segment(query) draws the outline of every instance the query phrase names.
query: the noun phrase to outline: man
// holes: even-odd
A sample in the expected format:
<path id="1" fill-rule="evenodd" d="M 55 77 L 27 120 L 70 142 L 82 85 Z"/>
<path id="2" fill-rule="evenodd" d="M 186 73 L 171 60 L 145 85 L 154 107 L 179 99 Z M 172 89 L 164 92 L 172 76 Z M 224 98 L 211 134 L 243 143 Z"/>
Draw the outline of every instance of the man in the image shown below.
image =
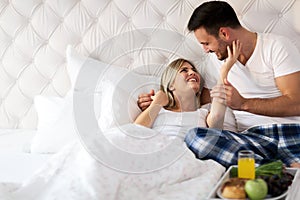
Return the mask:
<path id="1" fill-rule="evenodd" d="M 214 53 L 219 60 L 223 60 L 227 58 L 227 45 L 231 48 L 233 40 L 242 42 L 242 47 L 238 61 L 231 69 L 228 75 L 228 80 L 225 80 L 226 101 L 227 105 L 233 109 L 236 118 L 241 114 L 241 119 L 251 120 L 251 115 L 245 118 L 245 111 L 256 114 L 263 121 L 259 123 L 272 124 L 267 117 L 262 119 L 262 115 L 274 117 L 282 117 L 279 122 L 300 123 L 300 54 L 298 50 L 290 41 L 283 37 L 270 34 L 263 34 L 252 32 L 242 27 L 233 9 L 228 3 L 220 1 L 212 1 L 201 4 L 193 13 L 188 24 L 188 29 L 194 32 L 195 36 L 204 49 L 208 53 Z M 259 126 L 248 129 L 241 134 L 218 130 L 197 128 L 190 130 L 185 139 L 187 146 L 195 153 L 198 158 L 207 159 L 214 159 L 225 166 L 229 166 L 236 163 L 237 159 L 237 152 L 243 149 L 249 149 L 254 151 L 256 156 L 256 163 L 264 159 L 281 159 L 287 166 L 300 167 L 300 139 L 299 135 L 300 131 L 300 124 L 273 124 L 274 125 Z M 242 123 L 237 119 L 238 126 Z"/>
<path id="2" fill-rule="evenodd" d="M 188 24 L 188 29 L 194 32 L 195 36 L 204 49 L 208 53 L 214 53 L 219 60 L 223 60 L 227 58 L 227 46 L 232 46 L 232 42 L 238 40 L 242 43 L 242 50 L 237 62 L 232 68 L 228 76 L 228 80 L 225 80 L 226 100 L 227 105 L 234 110 L 245 111 L 256 114 L 275 117 L 279 117 L 300 116 L 300 54 L 297 48 L 287 39 L 283 37 L 270 34 L 263 34 L 252 32 L 242 27 L 233 9 L 227 2 L 217 1 L 212 1 L 201 4 L 193 13 Z M 150 104 L 149 97 L 153 94 L 145 94 L 140 96 L 138 103 L 141 108 Z M 211 62 L 220 68 L 221 64 L 215 59 Z M 300 117 L 295 120 L 300 122 Z"/>

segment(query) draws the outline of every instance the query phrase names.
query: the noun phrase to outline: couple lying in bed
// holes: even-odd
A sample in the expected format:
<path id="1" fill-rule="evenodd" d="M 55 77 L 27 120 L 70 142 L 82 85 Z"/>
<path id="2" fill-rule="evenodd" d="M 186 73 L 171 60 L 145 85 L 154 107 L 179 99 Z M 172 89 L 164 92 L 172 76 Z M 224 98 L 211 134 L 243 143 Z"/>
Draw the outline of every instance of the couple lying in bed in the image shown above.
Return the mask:
<path id="1" fill-rule="evenodd" d="M 273 124 L 257 126 L 248 129 L 239 134 L 232 131 L 232 127 L 228 126 L 230 118 L 230 109 L 226 109 L 226 95 L 222 87 L 221 83 L 227 80 L 227 75 L 232 65 L 236 62 L 240 53 L 241 45 L 238 41 L 232 43 L 232 51 L 228 48 L 228 57 L 222 66 L 221 71 L 221 76 L 218 82 L 219 84 L 212 89 L 211 94 L 212 99 L 211 108 L 209 112 L 205 108 L 201 107 L 200 96 L 203 82 L 199 73 L 192 63 L 183 59 L 178 59 L 172 62 L 165 70 L 161 78 L 161 86 L 159 91 L 153 96 L 151 104 L 136 118 L 135 123 L 155 129 L 161 128 L 164 126 L 175 126 L 186 127 L 190 127 L 189 131 L 185 132 L 178 130 L 178 134 L 182 136 L 190 150 L 192 150 L 199 159 L 213 159 L 226 167 L 237 164 L 237 154 L 239 150 L 246 149 L 254 150 L 257 163 L 268 160 L 281 159 L 287 166 L 300 167 L 300 124 Z M 185 114 L 190 114 L 189 117 L 185 119 Z M 184 114 L 180 115 L 181 111 Z"/>
<path id="2" fill-rule="evenodd" d="M 213 101 L 210 112 L 199 106 L 202 81 L 200 74 L 190 62 L 183 59 L 179 59 L 171 63 L 166 69 L 162 77 L 162 89 L 156 93 L 150 106 L 136 118 L 136 123 L 144 126 L 129 125 L 135 128 L 130 130 L 134 133 L 139 133 L 153 137 L 153 132 L 157 133 L 158 139 L 151 143 L 150 139 L 137 146 L 125 138 L 136 138 L 134 137 L 127 137 L 119 131 L 106 132 L 106 136 L 121 145 L 116 147 L 129 148 L 127 152 L 137 152 L 136 156 L 146 157 L 156 147 L 161 148 L 167 142 L 172 142 L 172 150 L 181 153 L 175 155 L 170 151 L 159 153 L 165 158 L 174 157 L 166 163 L 161 158 L 163 165 L 152 169 L 151 165 L 161 159 L 146 159 L 141 162 L 131 162 L 139 167 L 146 165 L 148 170 L 144 173 L 136 173 L 135 171 L 119 170 L 100 160 L 95 159 L 96 154 L 90 154 L 79 141 L 66 147 L 52 158 L 31 178 L 13 191 L 0 187 L 0 199 L 10 200 L 27 199 L 35 200 L 48 199 L 68 199 L 72 200 L 91 199 L 150 199 L 205 199 L 219 179 L 224 171 L 224 167 L 208 158 L 212 158 L 225 166 L 236 163 L 236 152 L 241 149 L 252 149 L 256 154 L 256 160 L 280 158 L 288 165 L 299 162 L 300 149 L 297 134 L 293 130 L 299 131 L 300 127 L 275 125 L 271 127 L 263 126 L 251 129 L 241 134 L 223 130 L 231 127 L 224 126 L 227 122 L 227 111 L 224 102 L 224 93 L 219 85 L 212 90 Z M 233 51 L 229 53 L 229 57 L 223 65 L 225 72 L 220 79 L 220 83 L 226 77 L 226 73 L 236 60 L 240 50 L 240 43 L 233 43 Z M 129 158 L 122 157 L 113 149 L 101 149 L 107 151 L 109 159 L 124 164 Z M 167 140 L 173 136 L 162 137 L 164 133 L 174 134 L 175 138 L 180 140 Z M 192 151 L 189 151 L 180 136 L 185 139 L 185 143 Z M 151 127 L 159 132 L 148 129 L 143 126 Z M 145 149 L 152 150 L 145 153 L 140 151 Z M 195 128 L 193 127 L 214 127 L 212 128 Z M 199 159 L 196 160 L 193 151 Z M 297 142 L 291 145 L 292 140 Z"/>

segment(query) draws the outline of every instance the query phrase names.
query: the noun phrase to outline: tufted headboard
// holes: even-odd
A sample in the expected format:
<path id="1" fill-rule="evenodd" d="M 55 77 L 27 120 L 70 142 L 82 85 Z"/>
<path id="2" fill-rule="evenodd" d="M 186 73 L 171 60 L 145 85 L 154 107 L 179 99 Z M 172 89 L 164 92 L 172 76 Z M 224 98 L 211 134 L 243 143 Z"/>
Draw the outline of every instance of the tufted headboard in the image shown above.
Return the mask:
<path id="1" fill-rule="evenodd" d="M 88 55 L 106 62 L 114 62 L 114 64 L 133 69 L 143 66 L 149 68 L 154 64 L 163 66 L 178 55 L 183 56 L 195 62 L 202 71 L 207 57 L 193 36 L 186 28 L 188 20 L 193 11 L 203 0 L 68 0 L 0 0 L 0 128 L 36 128 L 37 118 L 33 103 L 34 96 L 39 94 L 55 96 L 64 96 L 70 88 L 69 79 L 67 73 L 66 48 L 69 43 L 79 52 L 84 55 Z M 236 11 L 243 25 L 254 31 L 261 32 L 273 32 L 288 36 L 300 48 L 300 17 L 300 0 L 227 0 Z M 159 74 L 159 70 L 149 70 L 149 72 Z"/>

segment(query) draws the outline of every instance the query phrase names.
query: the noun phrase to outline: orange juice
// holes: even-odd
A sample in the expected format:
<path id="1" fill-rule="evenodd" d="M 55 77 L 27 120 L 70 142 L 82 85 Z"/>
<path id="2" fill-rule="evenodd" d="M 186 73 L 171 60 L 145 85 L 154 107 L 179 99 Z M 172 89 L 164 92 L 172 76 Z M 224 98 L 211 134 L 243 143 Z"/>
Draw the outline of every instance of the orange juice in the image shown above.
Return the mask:
<path id="1" fill-rule="evenodd" d="M 255 159 L 253 158 L 239 158 L 238 161 L 238 177 L 240 178 L 255 179 Z"/>

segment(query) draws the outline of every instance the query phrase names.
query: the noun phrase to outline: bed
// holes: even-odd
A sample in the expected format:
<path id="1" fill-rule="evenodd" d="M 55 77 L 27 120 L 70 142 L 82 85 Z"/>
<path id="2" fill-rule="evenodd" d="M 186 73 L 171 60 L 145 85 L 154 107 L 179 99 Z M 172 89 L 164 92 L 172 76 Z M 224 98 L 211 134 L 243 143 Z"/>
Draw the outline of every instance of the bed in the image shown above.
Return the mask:
<path id="1" fill-rule="evenodd" d="M 158 79 L 165 65 L 178 56 L 184 57 L 194 62 L 204 77 L 208 69 L 203 70 L 210 58 L 202 49 L 192 34 L 186 28 L 187 22 L 192 12 L 203 0 L 188 0 L 184 1 L 172 0 L 163 1 L 155 0 L 146 1 L 142 0 L 42 0 L 0 0 L 0 125 L 0 183 L 7 186 L 6 190 L 12 190 L 30 177 L 65 146 L 77 139 L 77 129 L 87 131 L 83 127 L 95 128 L 96 125 L 105 130 L 131 122 L 139 111 L 136 103 L 137 95 L 150 89 L 158 87 Z M 269 0 L 227 0 L 236 11 L 243 25 L 252 30 L 259 32 L 269 32 L 281 34 L 290 38 L 300 51 L 300 25 L 299 18 L 300 0 L 279 1 Z M 92 119 L 76 127 L 74 123 L 73 113 L 84 113 L 85 107 L 80 107 L 74 111 L 72 102 L 74 93 L 72 91 L 79 91 L 86 94 L 96 91 L 94 98 L 80 99 L 93 102 L 87 106 L 92 106 Z M 117 86 L 122 89 L 115 92 L 110 89 Z M 98 74 L 104 74 L 103 79 L 97 79 Z M 81 121 L 83 115 L 78 117 L 75 121 Z M 81 69 L 84 64 L 86 71 Z"/>

